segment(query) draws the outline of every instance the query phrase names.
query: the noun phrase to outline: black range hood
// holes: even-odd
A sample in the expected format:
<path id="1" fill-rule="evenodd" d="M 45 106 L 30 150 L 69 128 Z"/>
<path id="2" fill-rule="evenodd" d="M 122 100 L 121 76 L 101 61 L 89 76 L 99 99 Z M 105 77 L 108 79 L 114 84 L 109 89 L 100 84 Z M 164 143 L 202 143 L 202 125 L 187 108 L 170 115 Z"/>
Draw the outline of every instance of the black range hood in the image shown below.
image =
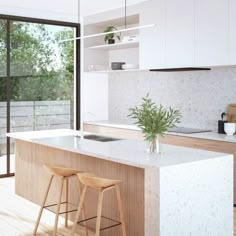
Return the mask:
<path id="1" fill-rule="evenodd" d="M 150 69 L 151 72 L 177 72 L 192 71 L 207 71 L 211 70 L 211 68 L 197 67 L 183 67 L 181 68 L 170 68 L 154 69 Z"/>

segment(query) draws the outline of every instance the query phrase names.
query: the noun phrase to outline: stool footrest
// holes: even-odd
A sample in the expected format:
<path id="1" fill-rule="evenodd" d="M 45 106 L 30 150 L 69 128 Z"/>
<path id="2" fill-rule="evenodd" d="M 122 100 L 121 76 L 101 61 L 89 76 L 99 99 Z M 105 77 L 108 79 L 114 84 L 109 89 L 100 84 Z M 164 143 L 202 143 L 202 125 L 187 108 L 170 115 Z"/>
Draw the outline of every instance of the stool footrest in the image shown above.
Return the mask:
<path id="1" fill-rule="evenodd" d="M 61 206 L 62 206 L 68 203 L 68 208 L 71 208 L 67 210 L 62 210 L 62 211 L 58 213 L 60 214 L 64 214 L 72 212 L 76 212 L 77 211 L 77 207 L 74 205 L 68 202 L 61 202 Z M 52 208 L 57 206 L 57 204 L 51 204 L 49 205 L 44 206 L 44 209 L 46 209 L 51 212 L 56 213 L 56 209 L 54 209 Z M 65 205 L 64 208 L 66 207 Z"/>
<path id="2" fill-rule="evenodd" d="M 104 216 L 101 216 L 102 219 L 105 219 L 110 221 L 115 222 L 115 224 L 104 227 L 100 229 L 100 231 L 108 229 L 114 227 L 121 225 L 121 222 L 118 221 Z M 91 227 L 87 225 L 81 224 L 84 222 L 90 221 L 97 218 L 97 216 L 93 216 L 95 217 L 86 218 L 88 219 L 78 221 L 77 224 L 78 224 L 91 230 L 95 232 L 96 231 L 95 228 Z M 102 222 L 101 223 L 102 225 Z"/>

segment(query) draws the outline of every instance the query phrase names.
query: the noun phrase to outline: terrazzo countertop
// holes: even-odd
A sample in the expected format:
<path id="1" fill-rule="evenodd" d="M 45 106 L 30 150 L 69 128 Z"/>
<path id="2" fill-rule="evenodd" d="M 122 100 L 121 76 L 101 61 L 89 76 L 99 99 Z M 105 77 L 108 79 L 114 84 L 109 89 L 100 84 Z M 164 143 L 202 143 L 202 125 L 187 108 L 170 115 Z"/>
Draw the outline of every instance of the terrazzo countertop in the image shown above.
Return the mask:
<path id="1" fill-rule="evenodd" d="M 106 142 L 102 142 L 86 139 L 81 136 L 81 132 L 72 130 L 63 129 L 59 130 L 36 131 L 28 132 L 10 133 L 6 136 L 13 138 L 27 141 L 38 144 L 73 152 L 96 157 L 102 159 L 142 168 L 151 167 L 163 167 L 209 160 L 210 159 L 231 156 L 231 155 L 188 148 L 169 145 L 162 145 L 162 152 L 161 156 L 156 154 L 148 154 L 147 150 L 147 146 L 144 141 L 132 140 L 121 140 Z M 90 133 L 83 133 L 85 136 Z"/>
<path id="2" fill-rule="evenodd" d="M 187 134 L 171 132 L 167 132 L 167 134 L 172 135 L 187 137 L 203 139 L 219 141 L 225 142 L 236 143 L 236 135 L 228 136 L 230 135 L 215 133 L 217 132 L 203 132 L 199 133 Z M 118 122 L 112 121 L 105 121 L 101 120 L 103 121 L 85 121 L 84 124 L 98 125 L 103 126 L 115 128 L 125 129 L 134 130 L 140 130 L 136 125 L 128 124 L 123 124 Z"/>

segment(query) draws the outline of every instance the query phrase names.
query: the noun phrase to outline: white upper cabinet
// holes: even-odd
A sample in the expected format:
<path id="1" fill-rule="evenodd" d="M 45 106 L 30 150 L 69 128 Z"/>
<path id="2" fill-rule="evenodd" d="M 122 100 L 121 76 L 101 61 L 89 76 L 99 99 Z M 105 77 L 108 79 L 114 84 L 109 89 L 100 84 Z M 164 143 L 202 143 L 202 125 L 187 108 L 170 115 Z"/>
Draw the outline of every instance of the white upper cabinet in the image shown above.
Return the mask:
<path id="1" fill-rule="evenodd" d="M 229 16 L 228 12 L 229 8 L 228 4 L 228 0 L 195 0 L 195 37 L 196 63 L 197 66 L 208 66 L 229 65 L 229 59 L 228 48 L 229 44 L 228 37 L 229 39 L 228 22 Z"/>
<path id="2" fill-rule="evenodd" d="M 80 8 L 81 14 L 83 17 L 105 12 L 108 11 L 120 8 L 124 8 L 125 6 L 125 1 L 123 0 L 80 0 Z M 133 5 L 136 4 L 138 4 L 146 0 L 127 0 L 127 4 L 128 8 Z M 8 0 L 4 0 L 6 1 Z"/>
<path id="3" fill-rule="evenodd" d="M 232 65 L 236 65 L 236 0 L 229 0 L 229 64 Z"/>
<path id="4" fill-rule="evenodd" d="M 156 26 L 151 28 L 141 29 L 139 39 L 140 37 L 140 46 L 139 50 L 140 54 L 140 69 L 148 69 L 152 68 L 163 67 L 164 65 L 165 40 L 165 11 L 164 7 L 165 1 L 163 0 L 151 0 L 144 3 L 140 12 L 140 26 L 148 24 L 156 24 Z"/>
<path id="5" fill-rule="evenodd" d="M 194 60 L 194 0 L 166 0 L 165 7 L 165 32 L 166 30 L 165 37 L 165 67 L 182 67 L 193 66 L 195 61 Z"/>
<path id="6" fill-rule="evenodd" d="M 236 29 L 235 25 L 236 19 L 236 0 L 152 0 L 146 2 L 145 6 L 140 13 L 140 25 L 156 23 L 156 30 L 152 29 L 145 29 L 140 31 L 140 68 L 160 68 L 177 67 L 200 66 L 220 66 L 236 64 Z"/>
<path id="7" fill-rule="evenodd" d="M 140 31 L 140 68 L 146 69 L 147 68 L 153 69 L 171 67 L 180 67 L 193 66 L 195 61 L 194 54 L 195 47 L 194 46 L 194 0 L 153 0 L 146 2 L 146 5 L 140 13 L 140 25 L 151 24 L 155 24 L 156 28 L 144 29 Z"/>

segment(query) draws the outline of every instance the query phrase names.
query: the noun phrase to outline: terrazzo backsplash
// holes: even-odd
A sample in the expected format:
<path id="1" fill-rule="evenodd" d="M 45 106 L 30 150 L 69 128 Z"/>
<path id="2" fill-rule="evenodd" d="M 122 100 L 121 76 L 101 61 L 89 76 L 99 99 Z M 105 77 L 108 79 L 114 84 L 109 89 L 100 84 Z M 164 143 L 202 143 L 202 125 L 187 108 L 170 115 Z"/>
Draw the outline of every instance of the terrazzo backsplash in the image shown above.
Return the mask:
<path id="1" fill-rule="evenodd" d="M 131 72 L 111 73 L 109 80 L 109 120 L 127 123 L 133 123 L 127 116 L 128 112 L 128 108 L 141 103 L 141 98 L 145 96 L 148 92 L 151 98 L 158 104 L 162 104 L 164 106 L 170 106 L 181 111 L 183 117 L 180 126 L 208 129 L 215 131 L 217 130 L 217 122 L 220 118 L 221 113 L 226 111 L 227 105 L 231 103 L 236 103 L 236 68 L 216 68 L 209 71 L 175 72 L 168 73 L 158 72 Z"/>

